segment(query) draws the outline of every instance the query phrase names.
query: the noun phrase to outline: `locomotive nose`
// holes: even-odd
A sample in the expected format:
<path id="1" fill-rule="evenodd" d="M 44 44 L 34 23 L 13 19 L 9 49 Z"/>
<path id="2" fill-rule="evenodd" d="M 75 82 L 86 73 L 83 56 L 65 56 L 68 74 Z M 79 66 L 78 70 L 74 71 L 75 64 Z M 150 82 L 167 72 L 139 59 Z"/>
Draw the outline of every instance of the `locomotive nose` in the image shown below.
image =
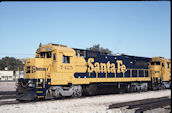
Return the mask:
<path id="1" fill-rule="evenodd" d="M 43 77 L 42 73 L 43 75 L 46 69 L 47 66 L 48 68 L 48 64 L 50 61 L 50 59 L 35 58 L 28 58 L 30 59 L 26 59 L 25 65 L 24 70 L 25 68 L 25 78 L 31 78 L 40 79 Z"/>

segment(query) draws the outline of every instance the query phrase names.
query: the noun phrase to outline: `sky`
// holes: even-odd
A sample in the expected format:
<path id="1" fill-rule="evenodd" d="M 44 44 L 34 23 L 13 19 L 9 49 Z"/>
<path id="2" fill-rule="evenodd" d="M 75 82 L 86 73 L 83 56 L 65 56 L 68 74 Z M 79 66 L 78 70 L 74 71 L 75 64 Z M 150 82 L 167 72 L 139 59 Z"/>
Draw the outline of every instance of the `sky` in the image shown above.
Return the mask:
<path id="1" fill-rule="evenodd" d="M 89 1 L 81 2 L 54 2 L 0 2 L 0 58 L 7 56 L 11 57 L 20 58 L 28 58 L 35 57 L 35 52 L 41 42 L 43 44 L 54 43 L 66 45 L 71 48 L 76 48 L 85 49 L 91 47 L 96 44 L 100 44 L 101 47 L 110 49 L 114 54 L 118 53 L 122 53 L 130 55 L 148 57 L 155 57 L 159 56 L 167 58 L 171 58 L 171 28 L 170 1 L 110 1 L 106 2 L 98 1 L 93 2 Z"/>

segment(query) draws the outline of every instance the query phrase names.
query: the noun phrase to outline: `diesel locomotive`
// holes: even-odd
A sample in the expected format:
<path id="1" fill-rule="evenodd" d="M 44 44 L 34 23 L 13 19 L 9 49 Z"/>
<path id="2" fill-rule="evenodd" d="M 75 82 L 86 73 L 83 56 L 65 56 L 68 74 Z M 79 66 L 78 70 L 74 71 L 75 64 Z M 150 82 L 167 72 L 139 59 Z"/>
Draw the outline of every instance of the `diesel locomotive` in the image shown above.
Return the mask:
<path id="1" fill-rule="evenodd" d="M 82 49 L 70 48 L 64 45 L 56 44 L 48 44 L 40 46 L 37 50 L 35 54 L 35 58 L 30 58 L 26 59 L 24 69 L 24 78 L 19 78 L 17 84 L 16 92 L 17 100 L 27 100 L 44 99 L 57 98 L 69 96 L 74 97 L 79 97 L 83 95 L 96 95 L 99 86 L 105 86 L 105 87 L 109 85 L 113 86 L 113 90 L 124 90 L 128 92 L 137 91 L 143 91 L 167 88 L 171 88 L 171 61 L 162 57 L 155 57 L 151 58 L 134 56 L 118 55 L 114 56 L 109 54 L 97 51 L 86 50 Z"/>

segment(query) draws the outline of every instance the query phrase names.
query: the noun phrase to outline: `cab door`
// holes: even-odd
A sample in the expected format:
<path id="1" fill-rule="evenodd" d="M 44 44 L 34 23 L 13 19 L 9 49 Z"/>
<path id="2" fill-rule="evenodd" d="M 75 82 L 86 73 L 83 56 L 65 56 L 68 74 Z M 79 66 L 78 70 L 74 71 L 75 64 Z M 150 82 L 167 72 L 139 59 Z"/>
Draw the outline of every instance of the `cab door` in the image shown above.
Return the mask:
<path id="1" fill-rule="evenodd" d="M 170 68 L 171 66 L 170 62 L 163 62 L 162 65 L 163 63 L 162 67 L 162 71 L 163 81 L 169 81 L 171 77 L 171 71 L 170 73 L 171 69 Z"/>
<path id="2" fill-rule="evenodd" d="M 168 81 L 171 79 L 171 68 L 170 70 L 171 66 L 171 64 L 172 63 L 168 62 L 166 64 L 166 75 L 165 80 Z"/>

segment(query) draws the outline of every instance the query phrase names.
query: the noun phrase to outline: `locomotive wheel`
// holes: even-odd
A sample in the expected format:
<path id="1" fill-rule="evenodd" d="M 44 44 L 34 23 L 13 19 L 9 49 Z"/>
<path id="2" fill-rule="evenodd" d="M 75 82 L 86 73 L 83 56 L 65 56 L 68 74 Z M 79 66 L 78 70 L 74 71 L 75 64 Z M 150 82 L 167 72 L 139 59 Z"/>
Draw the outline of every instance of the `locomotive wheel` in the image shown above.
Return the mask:
<path id="1" fill-rule="evenodd" d="M 132 88 L 131 84 L 128 84 L 127 89 L 127 93 L 131 93 L 132 92 Z"/>
<path id="2" fill-rule="evenodd" d="M 49 90 L 47 90 L 46 93 L 45 99 L 52 99 L 52 96 Z"/>
<path id="3" fill-rule="evenodd" d="M 73 93 L 72 97 L 81 97 L 82 95 L 82 91 L 78 90 L 77 90 Z"/>

